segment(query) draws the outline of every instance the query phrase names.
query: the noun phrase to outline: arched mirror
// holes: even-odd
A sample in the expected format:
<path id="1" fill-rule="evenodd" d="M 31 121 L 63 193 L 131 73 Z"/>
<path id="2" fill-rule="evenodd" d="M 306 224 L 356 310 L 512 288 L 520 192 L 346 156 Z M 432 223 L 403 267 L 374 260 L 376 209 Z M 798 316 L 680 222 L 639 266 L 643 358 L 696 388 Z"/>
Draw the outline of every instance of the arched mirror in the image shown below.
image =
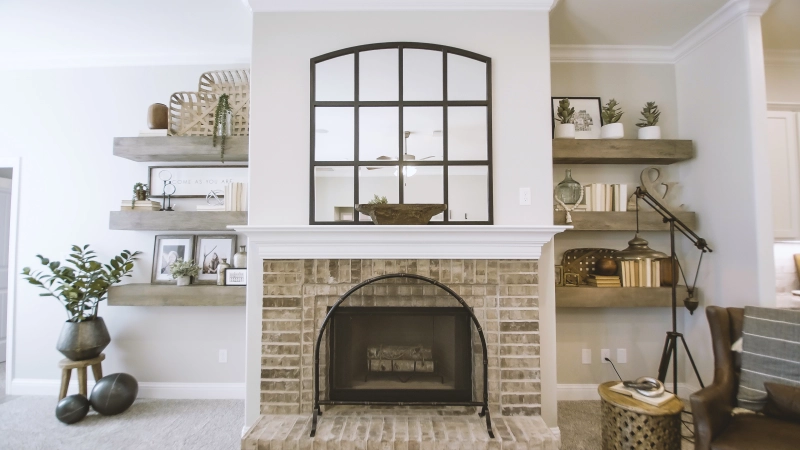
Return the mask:
<path id="1" fill-rule="evenodd" d="M 433 223 L 452 224 L 492 224 L 491 60 L 487 57 L 451 47 L 416 43 L 384 43 L 348 48 L 311 59 L 311 155 L 310 224 L 370 224 L 370 218 L 354 211 L 354 204 L 369 202 L 375 196 L 386 197 L 389 203 L 446 203 L 448 210 L 433 218 Z"/>

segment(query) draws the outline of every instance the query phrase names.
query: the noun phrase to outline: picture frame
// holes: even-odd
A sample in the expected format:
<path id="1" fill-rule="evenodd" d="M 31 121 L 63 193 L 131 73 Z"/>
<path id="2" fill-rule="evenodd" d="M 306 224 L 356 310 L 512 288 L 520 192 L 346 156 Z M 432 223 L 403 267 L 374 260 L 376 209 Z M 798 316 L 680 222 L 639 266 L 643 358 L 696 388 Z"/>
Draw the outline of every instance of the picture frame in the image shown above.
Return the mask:
<path id="1" fill-rule="evenodd" d="M 177 284 L 177 280 L 173 278 L 169 270 L 169 265 L 178 259 L 182 259 L 186 261 L 194 259 L 195 239 L 195 235 L 156 235 L 155 239 L 151 277 L 151 284 Z"/>
<path id="2" fill-rule="evenodd" d="M 563 266 L 561 265 L 555 265 L 555 285 L 559 287 L 563 286 L 564 284 L 564 277 Z"/>
<path id="3" fill-rule="evenodd" d="M 234 182 L 248 183 L 248 165 L 190 165 L 188 166 L 148 166 L 148 176 L 149 196 L 157 198 L 164 196 L 164 181 L 170 181 L 175 188 L 175 192 L 170 197 L 175 198 L 206 198 L 210 191 L 224 192 L 225 185 Z"/>
<path id="4" fill-rule="evenodd" d="M 230 268 L 225 271 L 225 278 L 226 286 L 247 286 L 247 268 Z"/>
<path id="5" fill-rule="evenodd" d="M 193 278 L 193 284 L 216 284 L 217 280 L 217 269 L 219 264 L 223 259 L 227 259 L 228 263 L 232 265 L 232 258 L 236 252 L 237 238 L 237 234 L 225 234 L 223 235 L 198 235 L 196 238 L 195 249 L 196 261 L 201 270 L 198 276 Z"/>
<path id="6" fill-rule="evenodd" d="M 599 139 L 601 134 L 601 128 L 603 124 L 601 113 L 601 97 L 574 97 L 562 96 L 560 97 L 551 97 L 551 107 L 552 127 L 553 139 L 555 136 L 555 127 L 557 123 L 556 119 L 559 101 L 565 98 L 570 99 L 570 106 L 575 109 L 575 114 L 573 120 L 576 126 L 575 139 Z"/>

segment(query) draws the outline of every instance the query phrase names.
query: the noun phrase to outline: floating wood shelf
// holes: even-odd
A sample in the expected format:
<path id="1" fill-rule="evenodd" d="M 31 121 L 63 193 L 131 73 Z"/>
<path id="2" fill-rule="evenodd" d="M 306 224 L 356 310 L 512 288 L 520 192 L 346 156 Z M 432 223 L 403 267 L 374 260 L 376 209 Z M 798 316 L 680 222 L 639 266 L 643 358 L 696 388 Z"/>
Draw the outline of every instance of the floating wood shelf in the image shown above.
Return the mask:
<path id="1" fill-rule="evenodd" d="M 139 162 L 199 162 L 203 161 L 220 162 L 220 146 L 212 147 L 212 136 L 160 136 L 156 137 L 114 137 L 113 155 Z M 248 161 L 249 136 L 233 136 L 226 139 L 225 161 L 231 162 L 238 161 Z"/>
<path id="2" fill-rule="evenodd" d="M 567 231 L 636 231 L 636 211 L 620 212 L 585 212 L 579 211 L 571 213 L 574 228 Z M 661 214 L 651 211 L 639 211 L 639 230 L 644 231 L 669 231 L 669 224 L 663 222 Z M 676 217 L 691 228 L 696 228 L 696 214 L 692 212 L 676 212 Z M 554 225 L 566 225 L 566 213 L 562 211 L 554 211 Z"/>
<path id="3" fill-rule="evenodd" d="M 108 305 L 113 306 L 245 306 L 246 287 L 239 286 L 194 285 L 186 286 L 142 284 L 130 284 L 111 287 L 108 294 Z"/>
<path id="4" fill-rule="evenodd" d="M 247 211 L 222 212 L 173 211 L 169 212 L 153 211 L 111 211 L 109 222 L 109 229 L 113 230 L 162 231 L 228 231 L 227 225 L 246 225 L 248 221 Z"/>
<path id="5" fill-rule="evenodd" d="M 637 307 L 671 307 L 671 288 L 667 287 L 651 288 L 632 287 L 620 288 L 608 288 L 586 287 L 556 287 L 556 307 L 565 308 L 626 308 Z M 678 302 L 678 307 L 683 307 L 683 300 L 687 294 L 685 286 L 678 286 L 677 296 Z"/>
<path id="6" fill-rule="evenodd" d="M 649 140 L 627 139 L 553 139 L 553 164 L 650 164 L 659 165 L 670 164 L 691 159 L 694 155 L 692 140 Z"/>

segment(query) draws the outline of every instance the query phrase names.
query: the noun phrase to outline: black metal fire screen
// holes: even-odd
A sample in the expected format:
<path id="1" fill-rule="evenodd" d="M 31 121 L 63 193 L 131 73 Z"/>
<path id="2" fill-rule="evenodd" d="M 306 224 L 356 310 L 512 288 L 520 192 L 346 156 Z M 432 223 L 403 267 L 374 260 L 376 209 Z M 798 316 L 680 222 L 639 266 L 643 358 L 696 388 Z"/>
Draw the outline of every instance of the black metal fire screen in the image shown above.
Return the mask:
<path id="1" fill-rule="evenodd" d="M 317 337 L 314 355 L 314 402 L 311 437 L 315 436 L 319 416 L 322 415 L 321 406 L 346 405 L 357 405 L 406 406 L 467 406 L 480 407 L 479 416 L 485 417 L 487 432 L 490 437 L 494 438 L 488 404 L 488 357 L 486 341 L 480 323 L 472 310 L 462 298 L 450 288 L 433 279 L 419 275 L 398 273 L 378 276 L 365 281 L 355 286 L 340 297 L 337 301 L 329 310 L 321 326 Z M 367 285 L 383 280 L 394 278 L 407 278 L 423 281 L 433 285 L 443 290 L 456 299 L 474 324 L 481 342 L 483 367 L 483 383 L 482 401 L 374 401 L 352 400 L 320 400 L 320 350 L 323 343 L 323 336 L 340 305 L 344 302 L 355 292 Z M 434 369 L 424 366 L 421 370 L 432 370 Z M 391 349 L 395 351 L 403 351 L 403 349 Z M 429 349 L 422 349 L 423 354 Z M 376 348 L 369 351 L 378 352 Z M 406 360 L 406 364 L 413 363 Z"/>

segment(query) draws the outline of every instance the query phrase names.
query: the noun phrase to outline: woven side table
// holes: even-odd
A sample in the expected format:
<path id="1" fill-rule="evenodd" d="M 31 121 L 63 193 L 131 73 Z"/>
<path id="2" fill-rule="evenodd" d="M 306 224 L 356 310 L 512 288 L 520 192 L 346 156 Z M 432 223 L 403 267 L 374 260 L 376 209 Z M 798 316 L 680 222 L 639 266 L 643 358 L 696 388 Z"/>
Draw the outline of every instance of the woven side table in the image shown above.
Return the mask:
<path id="1" fill-rule="evenodd" d="M 653 406 L 636 400 L 631 397 L 611 391 L 610 388 L 619 382 L 613 381 L 601 384 L 598 389 L 601 398 L 602 410 L 602 449 L 607 450 L 637 450 L 641 449 L 656 450 L 681 450 L 681 413 L 683 409 L 683 404 L 680 399 L 674 398 L 660 406 Z"/>

